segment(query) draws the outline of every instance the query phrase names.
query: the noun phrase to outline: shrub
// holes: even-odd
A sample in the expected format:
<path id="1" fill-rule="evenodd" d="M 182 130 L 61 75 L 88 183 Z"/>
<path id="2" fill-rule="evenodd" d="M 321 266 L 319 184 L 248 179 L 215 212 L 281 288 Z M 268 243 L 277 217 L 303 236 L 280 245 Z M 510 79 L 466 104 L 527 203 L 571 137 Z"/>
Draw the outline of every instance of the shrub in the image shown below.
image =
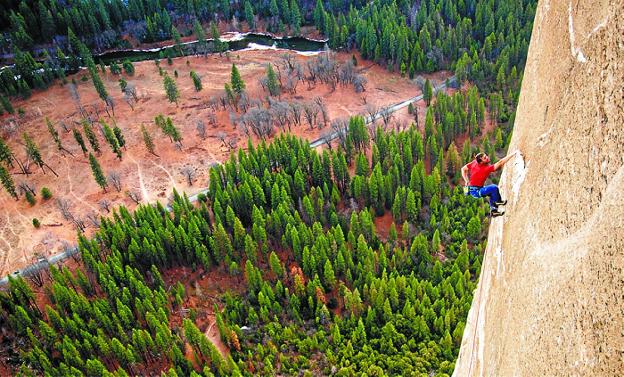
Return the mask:
<path id="1" fill-rule="evenodd" d="M 37 218 L 33 218 L 32 221 L 33 226 L 38 229 L 41 225 L 40 222 Z"/>
<path id="2" fill-rule="evenodd" d="M 29 206 L 33 206 L 36 204 L 36 200 L 34 196 L 30 191 L 26 191 L 25 195 L 27 202 L 31 205 Z"/>
<path id="3" fill-rule="evenodd" d="M 52 194 L 49 188 L 45 187 L 43 187 L 41 191 L 41 193 L 43 200 L 49 200 L 52 196 Z"/>
<path id="4" fill-rule="evenodd" d="M 135 71 L 134 67 L 132 63 L 129 59 L 125 59 L 122 64 L 125 72 L 130 76 L 132 76 L 133 75 Z"/>
<path id="5" fill-rule="evenodd" d="M 197 197 L 199 202 L 205 202 L 203 203 L 207 202 L 207 196 L 203 193 L 199 193 Z"/>

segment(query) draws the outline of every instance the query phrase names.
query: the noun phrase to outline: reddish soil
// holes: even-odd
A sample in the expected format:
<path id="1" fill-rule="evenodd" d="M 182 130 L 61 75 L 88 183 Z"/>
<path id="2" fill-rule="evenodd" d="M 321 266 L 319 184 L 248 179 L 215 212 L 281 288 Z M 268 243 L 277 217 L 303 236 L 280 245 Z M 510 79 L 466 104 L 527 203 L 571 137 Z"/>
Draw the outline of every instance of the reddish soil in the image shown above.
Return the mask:
<path id="1" fill-rule="evenodd" d="M 383 216 L 375 217 L 374 219 L 374 223 L 377 235 L 381 239 L 385 241 L 388 237 L 391 226 L 394 221 L 391 211 L 387 211 Z M 396 228 L 396 223 L 395 226 Z"/>
<path id="2" fill-rule="evenodd" d="M 237 147 L 246 147 L 246 137 L 241 131 L 232 128 L 227 111 L 217 111 L 217 125 L 209 126 L 206 116 L 213 111 L 205 104 L 209 98 L 221 96 L 224 83 L 228 82 L 232 63 L 236 64 L 247 86 L 246 90 L 252 99 L 265 97 L 257 79 L 264 74 L 266 62 L 277 63 L 283 51 L 238 51 L 227 58 L 218 56 L 177 58 L 170 67 L 162 60 L 161 67 L 173 77 L 174 70 L 178 70 L 179 107 L 167 101 L 158 69 L 152 61 L 136 62 L 134 76 L 124 78 L 136 86 L 139 99 L 133 111 L 124 101 L 118 83 L 119 77 L 108 72 L 101 77 L 115 104 L 114 119 L 108 117 L 90 81 L 80 80 L 88 74 L 84 70 L 70 77 L 76 80 L 82 106 L 92 112 L 97 107 L 101 118 L 111 124 L 115 122 L 123 131 L 128 145 L 121 161 L 113 154 L 96 127 L 102 152 L 98 159 L 105 173 L 116 171 L 122 176 L 122 192 L 116 192 L 111 186 L 105 194 L 95 183 L 86 157 L 82 155 L 71 133 L 62 130 L 58 122 L 63 121 L 71 127 L 78 127 L 79 116 L 76 105 L 70 97 L 68 87 L 57 84 L 44 91 L 35 91 L 29 100 L 15 102 L 13 107 L 24 109 L 23 117 L 3 115 L 0 132 L 18 158 L 26 160 L 21 134 L 27 132 L 40 148 L 44 160 L 59 174 L 59 178 L 31 167 L 32 174 L 27 178 L 15 168 L 11 171 L 16 184 L 25 181 L 35 185 L 38 193 L 44 187 L 51 188 L 54 198 L 44 203 L 38 194 L 38 203 L 31 208 L 23 198 L 16 202 L 3 191 L 0 195 L 0 277 L 32 262 L 36 255 L 48 256 L 61 252 L 64 242 L 75 243 L 76 229 L 60 215 L 54 200 L 60 198 L 70 201 L 73 214 L 79 216 L 88 224 L 87 235 L 96 230 L 86 219 L 87 214 L 107 215 L 97 204 L 103 199 L 132 208 L 136 205 L 124 194 L 128 189 L 141 192 L 142 202 L 167 201 L 174 188 L 192 194 L 207 186 L 208 167 L 227 158 L 230 152 L 215 136 L 219 131 L 238 139 Z M 381 107 L 393 104 L 419 94 L 418 85 L 362 59 L 356 54 L 361 69 L 368 82 L 365 93 L 356 94 L 352 87 L 339 86 L 333 92 L 325 85 L 319 84 L 309 89 L 306 83 L 300 83 L 294 96 L 282 95 L 282 100 L 308 101 L 318 96 L 324 99 L 331 119 L 366 112 L 363 97 Z M 171 117 L 183 136 L 183 148 L 179 152 L 154 124 L 154 117 L 159 114 Z M 64 145 L 75 156 L 63 156 L 57 151 L 45 126 L 45 116 L 53 121 Z M 140 124 L 145 125 L 154 138 L 158 157 L 149 154 L 144 147 L 140 131 Z M 330 129 L 311 129 L 306 125 L 291 129 L 293 134 L 312 140 Z M 184 166 L 194 166 L 196 174 L 193 186 L 189 186 L 180 171 Z M 192 69 L 202 77 L 203 90 L 196 93 L 189 75 Z M 195 124 L 200 118 L 206 124 L 208 137 L 204 141 L 197 135 Z M 337 53 L 337 61 L 351 59 L 351 53 Z M 42 225 L 38 230 L 32 226 L 32 218 L 38 218 Z M 296 55 L 296 59 L 302 62 L 315 57 Z M 397 116 L 407 115 L 407 109 L 401 109 Z M 424 118 L 424 110 L 419 113 Z"/>

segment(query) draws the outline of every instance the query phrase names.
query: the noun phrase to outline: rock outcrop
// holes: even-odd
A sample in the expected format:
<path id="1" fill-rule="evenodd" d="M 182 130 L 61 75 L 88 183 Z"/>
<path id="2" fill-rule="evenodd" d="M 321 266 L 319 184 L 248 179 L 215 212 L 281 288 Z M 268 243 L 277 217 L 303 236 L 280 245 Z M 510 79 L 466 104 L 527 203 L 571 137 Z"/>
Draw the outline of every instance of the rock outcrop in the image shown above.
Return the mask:
<path id="1" fill-rule="evenodd" d="M 501 179 L 501 192 L 509 199 L 506 216 L 493 219 L 490 227 L 485 258 L 453 376 L 616 376 L 624 374 L 624 0 L 588 0 L 566 1 L 540 0 L 536 13 L 510 149 L 520 149 L 523 155 L 505 165 Z"/>

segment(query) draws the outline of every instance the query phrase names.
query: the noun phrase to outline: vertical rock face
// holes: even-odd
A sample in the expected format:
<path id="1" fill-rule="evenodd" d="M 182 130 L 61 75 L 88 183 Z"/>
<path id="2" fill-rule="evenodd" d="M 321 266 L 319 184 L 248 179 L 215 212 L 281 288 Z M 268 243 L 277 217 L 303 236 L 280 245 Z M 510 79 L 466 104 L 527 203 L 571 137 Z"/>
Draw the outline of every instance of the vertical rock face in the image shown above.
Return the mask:
<path id="1" fill-rule="evenodd" d="M 523 155 L 505 165 L 501 180 L 501 193 L 509 199 L 505 216 L 493 219 L 490 228 L 485 259 L 453 376 L 617 376 L 624 372 L 624 16 L 624 0 L 582 0 L 568 1 L 540 0 L 536 14 L 510 150 L 520 149 Z"/>

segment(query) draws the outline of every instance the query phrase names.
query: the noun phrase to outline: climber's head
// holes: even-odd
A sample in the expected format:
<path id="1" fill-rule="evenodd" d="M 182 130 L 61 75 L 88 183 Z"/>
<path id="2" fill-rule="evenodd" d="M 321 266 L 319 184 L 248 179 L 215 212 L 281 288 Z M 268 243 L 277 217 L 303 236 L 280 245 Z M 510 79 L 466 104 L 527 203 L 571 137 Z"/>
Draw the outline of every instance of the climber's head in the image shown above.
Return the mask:
<path id="1" fill-rule="evenodd" d="M 485 153 L 481 152 L 476 155 L 475 158 L 478 164 L 486 164 L 490 162 L 490 160 L 489 156 Z"/>

